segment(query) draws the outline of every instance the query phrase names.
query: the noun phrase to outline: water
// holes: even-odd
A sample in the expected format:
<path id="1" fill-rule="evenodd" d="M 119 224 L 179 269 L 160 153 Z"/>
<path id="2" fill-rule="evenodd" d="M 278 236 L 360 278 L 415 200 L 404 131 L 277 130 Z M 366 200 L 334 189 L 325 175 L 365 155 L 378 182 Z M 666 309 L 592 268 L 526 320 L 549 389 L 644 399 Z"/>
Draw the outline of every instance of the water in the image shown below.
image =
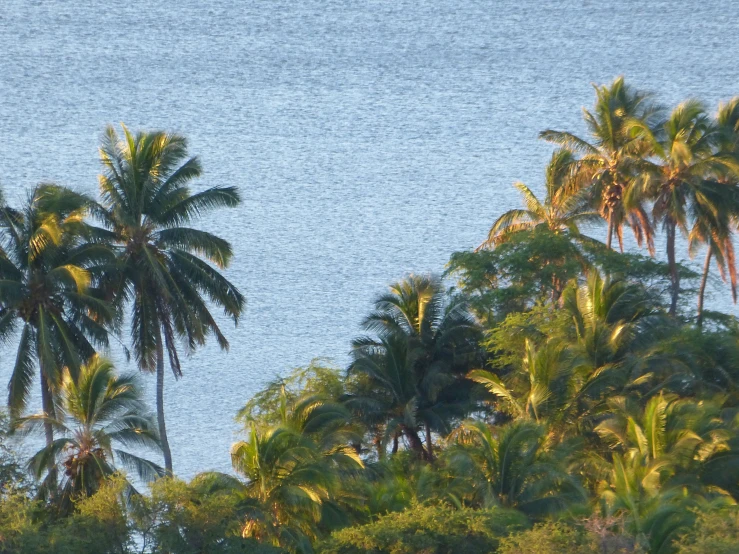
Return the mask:
<path id="1" fill-rule="evenodd" d="M 246 292 L 249 307 L 238 329 L 226 328 L 232 347 L 227 355 L 210 346 L 185 361 L 183 380 L 167 382 L 167 414 L 176 472 L 186 477 L 207 469 L 228 470 L 230 444 L 239 437 L 232 416 L 261 384 L 317 356 L 333 357 L 340 366 L 346 362 L 349 343 L 375 295 L 407 272 L 440 272 L 452 251 L 478 245 L 495 217 L 519 202 L 511 183 L 520 179 L 541 191 L 542 169 L 552 149 L 535 137 L 547 127 L 583 132 L 579 108 L 593 103 L 592 82 L 603 83 L 622 73 L 635 85 L 658 92 L 661 100 L 671 104 L 693 95 L 713 106 L 739 92 L 738 47 L 729 39 L 738 31 L 723 2 L 531 2 L 452 0 L 322 1 L 257 1 L 137 0 L 125 2 L 3 0 L 0 11 L 0 181 L 8 198 L 16 203 L 34 183 L 48 179 L 89 192 L 97 191 L 97 144 L 104 125 L 123 121 L 132 128 L 162 128 L 185 133 L 206 169 L 203 185 L 239 185 L 245 200 L 240 209 L 205 220 L 204 226 L 233 240 L 237 255 L 227 275 Z M 0 380 L 7 380 L 12 353 L 4 348 L 0 362 Z M 114 353 L 121 369 L 136 369 Z"/>

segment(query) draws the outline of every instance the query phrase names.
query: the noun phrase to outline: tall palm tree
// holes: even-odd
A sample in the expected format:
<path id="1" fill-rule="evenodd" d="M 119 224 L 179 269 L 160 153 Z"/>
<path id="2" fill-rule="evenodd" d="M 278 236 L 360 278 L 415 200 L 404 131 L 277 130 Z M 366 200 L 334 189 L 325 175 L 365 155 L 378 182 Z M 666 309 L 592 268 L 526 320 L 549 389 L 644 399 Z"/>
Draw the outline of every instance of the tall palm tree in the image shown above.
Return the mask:
<path id="1" fill-rule="evenodd" d="M 553 232 L 568 231 L 576 235 L 580 234 L 578 225 L 599 219 L 598 213 L 590 210 L 583 194 L 579 193 L 576 178 L 577 161 L 572 152 L 563 148 L 554 152 L 546 169 L 545 178 L 546 197 L 542 203 L 525 184 L 518 182 L 514 184 L 523 197 L 525 209 L 515 209 L 507 211 L 498 218 L 491 228 L 487 239 L 478 249 L 492 247 L 505 241 L 513 233 L 523 230 L 529 230 L 544 226 Z"/>
<path id="2" fill-rule="evenodd" d="M 643 176 L 643 189 L 653 201 L 653 221 L 662 223 L 667 235 L 666 250 L 671 278 L 671 302 L 669 311 L 672 316 L 676 313 L 680 289 L 680 279 L 676 258 L 676 237 L 678 229 L 688 234 L 692 220 L 702 213 L 720 213 L 724 208 L 718 200 L 727 196 L 720 190 L 724 186 L 712 177 L 735 168 L 736 164 L 728 157 L 716 152 L 715 147 L 719 138 L 718 130 L 698 100 L 689 100 L 678 105 L 661 125 L 653 127 L 634 120 L 629 126 L 632 134 L 639 137 L 649 146 L 651 159 L 646 166 Z"/>
<path id="3" fill-rule="evenodd" d="M 736 218 L 737 208 L 731 205 L 736 205 L 736 192 L 733 187 L 725 186 L 716 189 L 723 198 L 714 199 L 708 203 L 698 202 L 695 207 L 695 220 L 688 236 L 689 250 L 691 256 L 700 245 L 706 245 L 706 253 L 698 295 L 696 324 L 698 328 L 702 328 L 704 300 L 707 282 L 712 260 L 714 260 L 722 279 L 730 282 L 733 300 L 736 304 L 737 296 L 737 275 L 734 249 L 733 244 L 733 225 Z"/>
<path id="4" fill-rule="evenodd" d="M 29 430 L 38 424 L 51 425 L 60 436 L 35 454 L 29 461 L 29 468 L 36 478 L 41 478 L 50 466 L 59 468 L 64 476 L 58 501 L 63 512 L 71 509 L 73 499 L 81 495 L 90 496 L 98 490 L 104 479 L 117 472 L 116 463 L 134 471 L 141 478 L 148 481 L 165 474 L 159 466 L 122 448 L 140 448 L 159 449 L 159 443 L 153 418 L 146 415 L 146 409 L 135 375 L 117 376 L 111 361 L 95 356 L 89 362 L 81 367 L 76 378 L 66 369 L 60 391 L 56 417 L 42 414 L 21 419 L 19 424 Z M 50 487 L 56 483 L 45 483 Z"/>
<path id="5" fill-rule="evenodd" d="M 88 198 L 60 186 L 45 184 L 33 188 L 23 208 L 16 210 L 3 204 L 0 208 L 0 229 L 3 243 L 0 255 L 0 338 L 7 341 L 20 326 L 20 331 L 15 361 L 8 388 L 8 406 L 13 417 L 19 417 L 25 408 L 34 378 L 35 366 L 39 371 L 43 413 L 50 418 L 54 417 L 54 398 L 61 381 L 63 367 L 67 367 L 73 377 L 77 375 L 81 365 L 95 353 L 95 346 L 106 346 L 109 339 L 105 325 L 112 319 L 112 310 L 101 298 L 101 292 L 93 286 L 101 271 L 112 260 L 112 253 L 104 245 L 94 242 L 96 231 L 83 220 L 89 204 Z M 47 423 L 45 429 L 47 446 L 53 442 L 53 426 Z"/>
<path id="6" fill-rule="evenodd" d="M 739 212 L 739 202 L 737 198 L 737 191 L 739 187 L 739 176 L 733 166 L 722 170 L 715 178 L 724 187 L 714 187 L 714 192 L 720 194 L 719 198 L 712 199 L 708 202 L 697 202 L 694 225 L 689 234 L 689 248 L 692 255 L 698 245 L 706 245 L 706 255 L 698 297 L 697 326 L 702 328 L 704 296 L 712 259 L 714 258 L 722 278 L 730 281 L 733 299 L 736 303 L 737 277 L 733 241 L 733 232 Z M 720 105 L 716 116 L 717 134 L 717 147 L 716 152 L 719 157 L 732 161 L 731 166 L 739 161 L 739 96 Z"/>
<path id="7" fill-rule="evenodd" d="M 375 384 L 386 392 L 397 389 L 391 396 L 398 407 L 403 406 L 404 420 L 403 429 L 413 448 L 419 451 L 409 413 L 417 415 L 426 432 L 426 456 L 433 460 L 432 431 L 448 433 L 450 429 L 450 418 L 463 416 L 466 404 L 464 394 L 460 394 L 466 387 L 463 376 L 476 356 L 479 330 L 462 299 L 455 298 L 448 302 L 441 282 L 434 278 L 413 275 L 391 286 L 390 292 L 376 299 L 375 309 L 363 322 L 363 328 L 376 334 L 380 340 L 370 337 L 355 339 L 353 351 L 355 359 L 349 372 L 362 373 L 372 379 Z M 379 378 L 386 371 L 401 371 L 394 379 Z"/>
<path id="8" fill-rule="evenodd" d="M 244 305 L 244 296 L 216 268 L 226 268 L 232 256 L 232 248 L 227 241 L 211 233 L 187 226 L 208 210 L 238 206 L 240 199 L 235 187 L 213 187 L 193 194 L 187 184 L 201 175 L 199 159 L 187 156 L 187 142 L 184 137 L 158 131 L 133 134 L 124 126 L 122 139 L 111 126 L 106 130 L 100 151 L 104 171 L 100 178 L 102 201 L 98 214 L 119 247 L 118 273 L 110 285 L 117 294 L 115 299 L 119 306 L 131 301 L 131 333 L 135 357 L 141 370 L 157 370 L 156 398 L 159 432 L 166 470 L 172 473 L 172 461 L 164 417 L 164 352 L 168 355 L 170 366 L 176 378 L 182 374 L 176 343 L 178 337 L 183 338 L 190 349 L 203 344 L 209 332 L 214 334 L 220 347 L 227 350 L 229 344 L 210 311 L 208 301 L 220 307 L 236 324 Z"/>
<path id="9" fill-rule="evenodd" d="M 544 130 L 539 137 L 581 154 L 579 163 L 580 182 L 591 189 L 593 201 L 607 224 L 606 245 L 611 248 L 613 234 L 617 236 L 622 250 L 623 225 L 629 224 L 639 244 L 645 242 L 651 253 L 653 249 L 652 228 L 645 210 L 633 184 L 639 168 L 644 150 L 643 142 L 639 138 L 629 134 L 628 127 L 631 121 L 641 121 L 649 126 L 660 110 L 650 101 L 650 95 L 636 90 L 626 84 L 623 77 L 618 77 L 609 85 L 595 86 L 596 100 L 593 112 L 583 109 L 584 119 L 591 137 L 590 141 L 568 132 Z"/>

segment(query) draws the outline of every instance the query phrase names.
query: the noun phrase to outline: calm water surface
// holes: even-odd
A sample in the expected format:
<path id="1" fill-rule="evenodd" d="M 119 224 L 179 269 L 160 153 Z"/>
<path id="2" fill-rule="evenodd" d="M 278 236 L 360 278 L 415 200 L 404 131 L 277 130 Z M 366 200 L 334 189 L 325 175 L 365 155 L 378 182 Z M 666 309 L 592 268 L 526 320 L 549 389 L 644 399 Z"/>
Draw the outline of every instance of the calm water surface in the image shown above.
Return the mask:
<path id="1" fill-rule="evenodd" d="M 552 149 L 535 138 L 546 127 L 581 130 L 580 107 L 592 104 L 591 82 L 606 82 L 623 73 L 633 84 L 656 91 L 668 104 L 696 95 L 713 106 L 739 92 L 735 19 L 725 14 L 726 2 L 592 1 L 528 2 L 456 0 L 319 1 L 128 1 L 4 0 L 0 6 L 0 182 L 10 201 L 17 202 L 38 181 L 54 181 L 89 192 L 97 191 L 97 142 L 105 124 L 123 122 L 133 128 L 162 128 L 187 134 L 206 171 L 202 185 L 239 185 L 245 200 L 241 208 L 206 220 L 203 225 L 233 240 L 237 253 L 228 275 L 248 296 L 248 309 L 238 329 L 227 328 L 232 347 L 227 355 L 211 345 L 186 360 L 183 380 L 168 383 L 167 414 L 176 471 L 186 477 L 205 469 L 229 469 L 229 445 L 239 436 L 232 416 L 260 386 L 279 374 L 321 355 L 345 365 L 349 343 L 375 295 L 407 272 L 440 272 L 452 251 L 478 245 L 495 217 L 519 201 L 510 184 L 518 179 L 540 189 L 542 168 Z M 6 348 L 0 355 L 0 381 L 7 382 L 12 356 Z M 113 351 L 121 369 L 136 369 Z"/>

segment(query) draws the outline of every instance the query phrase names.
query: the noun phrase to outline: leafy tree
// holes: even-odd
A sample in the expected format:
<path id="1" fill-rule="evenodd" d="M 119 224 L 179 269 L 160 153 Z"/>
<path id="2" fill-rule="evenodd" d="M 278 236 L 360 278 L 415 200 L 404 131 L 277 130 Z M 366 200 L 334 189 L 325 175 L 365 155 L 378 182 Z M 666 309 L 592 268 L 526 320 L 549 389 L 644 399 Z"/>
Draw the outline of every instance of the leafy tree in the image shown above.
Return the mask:
<path id="1" fill-rule="evenodd" d="M 581 244 L 567 233 L 554 233 L 545 228 L 538 228 L 530 231 L 523 230 L 509 236 L 507 240 L 491 251 L 459 252 L 452 254 L 448 265 L 447 274 L 457 278 L 460 291 L 468 298 L 471 307 L 480 321 L 487 327 L 491 327 L 511 313 L 526 311 L 541 302 L 558 300 L 567 283 L 591 264 L 581 249 Z"/>
<path id="2" fill-rule="evenodd" d="M 526 554 L 532 552 L 539 554 L 559 554 L 565 552 L 569 554 L 635 554 L 644 552 L 629 536 L 615 536 L 610 532 L 604 535 L 576 526 L 553 522 L 537 524 L 533 529 L 510 535 L 502 539 L 497 554 Z"/>
<path id="3" fill-rule="evenodd" d="M 203 344 L 209 332 L 216 336 L 220 348 L 227 349 L 228 342 L 210 311 L 207 301 L 220 307 L 236 324 L 244 304 L 243 295 L 215 268 L 226 268 L 232 256 L 232 248 L 227 241 L 211 233 L 189 227 L 201 214 L 214 209 L 237 206 L 240 200 L 235 187 L 213 187 L 193 194 L 187 184 L 201 175 L 200 161 L 195 157 L 188 157 L 186 138 L 158 131 L 133 134 L 124 126 L 122 139 L 113 128 L 107 127 L 100 150 L 104 171 L 100 178 L 102 203 L 96 213 L 110 232 L 109 238 L 118 245 L 118 270 L 111 278 L 108 291 L 115 291 L 118 305 L 131 302 L 131 334 L 136 361 L 142 370 L 157 370 L 157 417 L 166 470 L 171 473 L 172 463 L 164 416 L 164 352 L 168 355 L 170 366 L 176 378 L 182 374 L 176 341 L 180 336 L 190 349 Z"/>
<path id="4" fill-rule="evenodd" d="M 152 483 L 150 496 L 136 496 L 131 512 L 134 527 L 139 534 L 142 547 L 147 551 L 177 554 L 227 554 L 245 552 L 257 554 L 277 554 L 283 550 L 258 543 L 253 539 L 240 536 L 244 517 L 243 499 L 236 487 L 221 475 L 205 473 L 196 476 L 189 484 L 170 476 Z"/>
<path id="5" fill-rule="evenodd" d="M 684 532 L 676 542 L 676 554 L 698 554 L 709 553 L 716 554 L 733 554 L 739 542 L 739 512 L 736 507 L 720 510 L 716 510 L 699 514 L 694 526 Z"/>

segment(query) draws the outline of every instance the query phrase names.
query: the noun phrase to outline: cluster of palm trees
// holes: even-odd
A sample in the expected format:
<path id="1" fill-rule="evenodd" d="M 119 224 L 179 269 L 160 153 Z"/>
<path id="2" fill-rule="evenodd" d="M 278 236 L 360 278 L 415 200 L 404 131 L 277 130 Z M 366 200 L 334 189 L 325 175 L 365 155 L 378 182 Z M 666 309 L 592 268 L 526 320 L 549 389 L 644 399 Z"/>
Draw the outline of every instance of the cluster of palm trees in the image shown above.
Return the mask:
<path id="1" fill-rule="evenodd" d="M 238 205 L 239 197 L 235 187 L 215 187 L 193 193 L 188 185 L 202 173 L 198 158 L 188 156 L 185 138 L 162 132 L 130 132 L 125 126 L 121 136 L 110 126 L 104 134 L 100 151 L 102 166 L 99 200 L 51 183 L 35 186 L 22 206 L 15 208 L 0 200 L 0 335 L 7 348 L 16 348 L 8 390 L 8 406 L 12 418 L 23 427 L 44 426 L 47 446 L 30 462 L 36 474 L 47 473 L 45 484 L 50 497 L 63 490 L 92 491 L 95 473 L 111 473 L 115 458 L 147 477 L 163 472 L 156 465 L 114 448 L 114 444 L 154 446 L 164 454 L 164 472 L 173 472 L 164 416 L 165 353 L 175 377 L 181 375 L 179 341 L 188 351 L 202 345 L 211 333 L 224 350 L 229 344 L 210 311 L 215 304 L 236 322 L 245 304 L 241 292 L 219 272 L 232 258 L 232 249 L 225 239 L 189 226 L 207 211 Z M 130 325 L 130 344 L 139 369 L 156 373 L 157 427 L 151 426 L 131 377 L 120 377 L 96 353 L 108 347 L 110 336 L 118 336 L 126 325 Z M 35 381 L 40 388 L 43 414 L 29 418 L 23 416 Z M 66 478 L 58 483 L 57 467 L 63 467 Z"/>
<path id="2" fill-rule="evenodd" d="M 508 211 L 496 221 L 480 250 L 453 256 L 449 272 L 458 282 L 449 290 L 441 278 L 413 275 L 391 285 L 361 324 L 364 335 L 353 340 L 347 371 L 312 365 L 267 386 L 238 415 L 247 436 L 230 450 L 235 475 L 204 473 L 188 485 L 166 478 L 153 487 L 180 486 L 193 506 L 212 506 L 219 517 L 192 525 L 166 518 L 187 508 L 160 500 L 147 530 L 173 540 L 183 552 L 246 548 L 255 541 L 293 552 L 314 552 L 335 530 L 354 525 L 354 539 L 362 544 L 362 525 L 425 504 L 444 510 L 500 510 L 531 523 L 554 517 L 579 526 L 583 516 L 620 534 L 631 552 L 674 553 L 678 537 L 692 526 L 696 513 L 738 504 L 739 492 L 739 324 L 728 314 L 704 319 L 702 306 L 708 272 L 713 261 L 735 288 L 733 233 L 739 219 L 739 99 L 723 105 L 713 120 L 696 101 L 685 102 L 668 115 L 648 97 L 619 80 L 597 89 L 596 108 L 584 115 L 592 136 L 587 141 L 565 132 L 547 131 L 541 135 L 559 145 L 546 171 L 546 199 L 542 202 L 521 183 L 526 209 Z M 97 201 L 54 185 L 37 186 L 21 210 L 1 205 L 0 335 L 18 348 L 8 394 L 11 413 L 20 430 L 45 429 L 47 444 L 29 463 L 50 497 L 69 512 L 77 494 L 94 495 L 104 478 L 123 465 L 150 479 L 172 471 L 163 412 L 164 352 L 176 377 L 181 371 L 176 341 L 195 349 L 213 333 L 222 349 L 229 345 L 208 308 L 214 303 L 237 322 L 245 300 L 220 273 L 233 253 L 222 238 L 185 226 L 206 210 L 237 205 L 236 190 L 216 187 L 193 195 L 186 184 L 201 173 L 181 137 L 159 133 L 131 135 L 125 128 L 122 138 L 109 128 L 102 145 L 101 199 Z M 137 366 L 157 374 L 157 423 L 147 414 L 134 376 L 119 376 L 97 352 L 127 325 Z M 665 301 L 633 271 L 633 257 L 611 250 L 614 235 L 623 249 L 623 229 L 630 226 L 638 243 L 654 251 L 656 227 L 666 231 L 667 261 L 655 274 L 671 292 Z M 681 270 L 676 251 L 678 229 L 687 236 L 689 248 L 708 247 L 695 321 L 678 313 Z M 43 414 L 23 416 L 38 371 Z M 607 221 L 606 246 L 582 234 L 584 224 Z M 139 457 L 142 447 L 164 451 L 165 468 Z"/>
<path id="3" fill-rule="evenodd" d="M 509 210 L 495 222 L 483 247 L 498 245 L 519 230 L 543 226 L 555 231 L 567 231 L 578 236 L 581 225 L 602 218 L 607 223 L 606 244 L 609 249 L 615 234 L 623 252 L 623 227 L 630 227 L 638 244 L 654 254 L 655 228 L 664 228 L 666 252 L 671 278 L 670 314 L 676 315 L 680 290 L 676 241 L 678 229 L 687 237 L 691 255 L 702 245 L 707 249 L 698 303 L 697 324 L 701 325 L 706 282 L 713 258 L 724 280 L 730 278 L 732 292 L 736 300 L 736 267 L 732 240 L 739 211 L 739 96 L 720 105 L 714 119 L 709 116 L 703 104 L 696 100 L 685 101 L 670 112 L 651 100 L 651 96 L 628 86 L 621 77 L 611 84 L 595 87 L 597 99 L 593 111 L 584 110 L 584 120 L 591 135 L 586 139 L 569 132 L 546 130 L 539 136 L 561 147 L 553 156 L 546 173 L 546 197 L 543 203 L 524 184 L 516 183 L 524 198 L 525 209 Z"/>

